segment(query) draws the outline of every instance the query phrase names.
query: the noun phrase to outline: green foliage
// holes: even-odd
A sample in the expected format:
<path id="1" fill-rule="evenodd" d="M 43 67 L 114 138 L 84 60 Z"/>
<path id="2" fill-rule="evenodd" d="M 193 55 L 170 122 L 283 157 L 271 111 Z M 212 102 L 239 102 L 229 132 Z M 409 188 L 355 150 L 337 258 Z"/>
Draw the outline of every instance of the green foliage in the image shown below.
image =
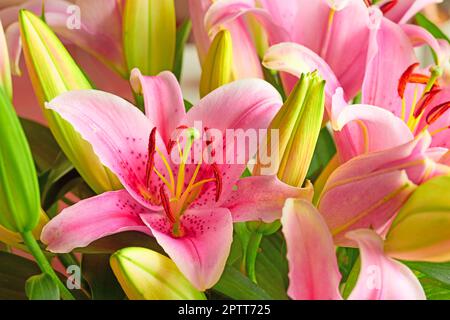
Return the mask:
<path id="1" fill-rule="evenodd" d="M 60 300 L 60 296 L 59 289 L 57 285 L 49 275 L 42 273 L 44 274 L 36 275 L 31 277 L 26 281 L 25 290 L 27 297 L 31 300 Z"/>

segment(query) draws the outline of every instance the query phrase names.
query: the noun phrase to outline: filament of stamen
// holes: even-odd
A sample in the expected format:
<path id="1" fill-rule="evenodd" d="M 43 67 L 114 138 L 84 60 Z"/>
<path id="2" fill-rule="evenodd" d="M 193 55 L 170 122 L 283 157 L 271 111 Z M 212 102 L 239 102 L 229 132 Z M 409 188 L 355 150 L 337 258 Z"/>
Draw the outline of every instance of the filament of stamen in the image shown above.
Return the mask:
<path id="1" fill-rule="evenodd" d="M 170 203 L 169 199 L 164 189 L 164 185 L 160 187 L 160 192 L 161 202 L 165 212 L 169 220 L 173 223 L 175 223 L 177 219 L 176 218 L 173 213 Z"/>
<path id="2" fill-rule="evenodd" d="M 154 171 L 162 181 L 169 189 L 172 194 L 174 191 L 172 186 L 164 176 L 155 168 L 153 169 Z"/>
<path id="3" fill-rule="evenodd" d="M 444 127 L 436 130 L 432 132 L 430 132 L 430 135 L 433 137 L 442 132 L 446 130 L 450 129 L 450 126 L 446 126 L 448 127 Z"/>
<path id="4" fill-rule="evenodd" d="M 156 151 L 160 157 L 163 162 L 168 173 L 169 174 L 170 184 L 167 184 L 172 193 L 176 192 L 175 191 L 175 184 L 174 175 L 171 166 L 170 166 L 168 161 L 164 155 L 159 149 L 160 148 L 156 148 Z"/>
<path id="5" fill-rule="evenodd" d="M 402 97 L 401 106 L 401 118 L 404 122 L 406 119 L 406 101 L 404 97 Z"/>
<path id="6" fill-rule="evenodd" d="M 416 123 L 415 119 L 413 116 L 417 103 L 418 91 L 418 87 L 416 84 L 414 91 L 413 99 L 411 108 L 408 119 L 407 124 L 413 133 L 414 132 Z"/>
<path id="7" fill-rule="evenodd" d="M 187 138 L 186 144 L 183 151 L 181 155 L 181 163 L 180 163 L 178 172 L 176 190 L 176 198 L 180 198 L 184 184 L 185 180 L 185 170 L 186 164 L 192 148 L 194 140 L 195 140 L 195 132 L 191 131 Z M 181 149 L 180 144 L 178 144 L 179 148 Z"/>

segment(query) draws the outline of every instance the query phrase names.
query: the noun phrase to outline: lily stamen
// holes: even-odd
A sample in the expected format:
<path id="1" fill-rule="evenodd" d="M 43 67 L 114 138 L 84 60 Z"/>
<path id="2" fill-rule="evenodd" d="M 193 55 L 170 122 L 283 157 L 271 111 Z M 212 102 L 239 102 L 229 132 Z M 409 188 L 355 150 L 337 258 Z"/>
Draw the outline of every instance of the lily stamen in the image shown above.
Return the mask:
<path id="1" fill-rule="evenodd" d="M 427 124 L 431 125 L 432 124 L 438 120 L 446 111 L 450 109 L 450 101 L 449 101 L 442 103 L 433 108 L 427 115 L 426 120 Z"/>
<path id="2" fill-rule="evenodd" d="M 160 193 L 161 203 L 167 216 L 171 223 L 175 223 L 176 222 L 176 218 L 171 207 L 169 199 L 165 191 L 164 186 L 161 186 L 160 189 Z"/>
<path id="3" fill-rule="evenodd" d="M 431 136 L 433 137 L 446 130 L 450 129 L 450 126 L 446 126 L 448 127 L 444 127 L 436 130 L 430 133 Z"/>
<path id="4" fill-rule="evenodd" d="M 153 171 L 154 165 L 154 159 L 156 148 L 156 127 L 152 129 L 152 130 L 149 137 L 148 150 L 148 156 L 146 166 L 146 174 L 145 183 L 147 188 L 149 188 L 150 184 L 151 175 Z"/>
<path id="5" fill-rule="evenodd" d="M 385 14 L 387 13 L 392 9 L 398 4 L 398 0 L 392 0 L 394 1 L 389 1 L 380 6 L 380 10 Z"/>
<path id="6" fill-rule="evenodd" d="M 216 195 L 215 199 L 217 203 L 218 202 L 220 198 L 220 196 L 222 192 L 222 184 L 223 186 L 222 179 L 222 175 L 216 163 L 215 163 L 211 165 L 213 166 L 212 167 L 215 179 L 216 187 Z"/>
<path id="7" fill-rule="evenodd" d="M 436 95 L 437 94 L 442 91 L 441 89 L 437 89 L 435 90 L 430 91 L 426 93 L 425 93 L 419 102 L 417 107 L 413 114 L 413 115 L 415 118 L 419 118 L 423 113 L 427 106 L 429 106 Z"/>

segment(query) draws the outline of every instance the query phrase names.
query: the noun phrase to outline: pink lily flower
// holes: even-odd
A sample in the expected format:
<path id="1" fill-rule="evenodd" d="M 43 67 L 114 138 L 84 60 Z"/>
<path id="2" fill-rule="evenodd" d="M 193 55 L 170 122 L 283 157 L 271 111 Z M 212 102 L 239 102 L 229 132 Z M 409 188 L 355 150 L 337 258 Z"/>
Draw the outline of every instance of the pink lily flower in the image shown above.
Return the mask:
<path id="1" fill-rule="evenodd" d="M 436 176 L 450 174 L 450 167 L 441 162 L 448 150 L 443 148 L 430 148 L 431 136 L 426 132 L 424 132 L 415 139 L 407 143 L 391 149 L 361 155 L 350 160 L 339 167 L 331 174 L 323 190 L 318 203 L 318 208 L 324 218 L 337 245 L 350 246 L 354 244 L 345 237 L 348 231 L 364 228 L 371 228 L 381 233 L 417 186 Z"/>
<path id="2" fill-rule="evenodd" d="M 283 209 L 282 228 L 287 244 L 287 256 L 289 264 L 289 283 L 288 294 L 292 299 L 303 300 L 341 300 L 342 298 L 339 288 L 341 277 L 339 270 L 332 236 L 323 218 L 317 209 L 307 201 L 299 199 L 288 199 Z M 383 249 L 383 240 L 374 231 L 367 229 L 360 229 L 347 233 L 347 237 L 358 244 L 361 255 L 361 269 L 357 282 L 348 299 L 353 300 L 425 300 L 425 294 L 419 282 L 411 270 L 399 262 L 387 256 Z"/>
<path id="3" fill-rule="evenodd" d="M 196 121 L 201 121 L 206 131 L 217 130 L 223 133 L 228 129 L 256 130 L 265 129 L 282 104 L 282 100 L 275 89 L 262 80 L 241 80 L 219 88 L 204 98 L 186 114 L 180 88 L 174 76 L 166 71 L 155 77 L 144 77 L 136 69 L 132 75 L 131 83 L 135 90 L 144 93 L 146 116 L 125 100 L 107 93 L 93 90 L 68 92 L 50 102 L 48 108 L 55 110 L 89 141 L 104 165 L 117 175 L 125 188 L 121 191 L 105 193 L 99 196 L 82 201 L 64 210 L 44 228 L 41 238 L 51 252 L 68 252 L 75 248 L 84 246 L 101 237 L 128 230 L 140 231 L 153 236 L 191 282 L 200 290 L 208 289 L 218 281 L 228 256 L 232 239 L 233 222 L 256 220 L 271 222 L 278 218 L 285 199 L 289 197 L 310 197 L 310 191 L 291 187 L 282 183 L 274 176 L 240 178 L 248 160 L 253 156 L 247 146 L 243 150 L 237 149 L 235 157 L 242 157 L 246 161 L 208 162 L 189 163 L 187 160 L 198 145 L 198 141 L 188 136 L 181 142 L 179 132 L 192 132 Z M 236 148 L 226 140 L 223 144 L 223 156 L 228 154 Z M 178 163 L 172 159 L 174 152 L 180 154 Z M 200 144 L 208 147 L 212 140 Z"/>
<path id="4" fill-rule="evenodd" d="M 332 1 L 322 0 L 314 1 L 292 0 L 286 1 L 266 0 L 257 2 L 253 0 L 225 0 L 215 2 L 210 8 L 205 17 L 205 25 L 207 30 L 214 30 L 225 24 L 229 24 L 238 19 L 242 19 L 243 15 L 251 14 L 257 17 L 265 28 L 269 38 L 270 46 L 287 41 L 300 44 L 311 50 L 327 62 L 343 87 L 348 97 L 352 97 L 359 91 L 363 79 L 370 32 L 369 31 L 370 17 L 366 6 L 363 1 L 358 0 L 340 1 Z M 291 90 L 297 79 L 284 76 L 284 83 L 287 91 Z M 355 43 L 359 43 L 355 50 L 348 50 Z M 314 32 L 305 32 L 309 30 L 314 30 Z"/>
<path id="5" fill-rule="evenodd" d="M 337 131 L 335 135 L 341 161 L 344 162 L 359 154 L 387 149 L 407 142 L 426 129 L 433 138 L 432 146 L 449 148 L 450 120 L 449 104 L 450 98 L 450 90 L 446 88 L 440 88 L 432 75 L 415 70 L 418 66 L 417 59 L 414 54 L 413 45 L 426 43 L 435 50 L 440 62 L 448 60 L 449 54 L 448 48 L 440 44 L 425 30 L 419 27 L 411 25 L 398 25 L 383 17 L 372 31 L 365 77 L 362 88 L 362 104 L 347 106 L 342 92 L 338 90 L 333 98 L 333 107 L 331 113 L 333 128 Z"/>
<path id="6" fill-rule="evenodd" d="M 427 43 L 437 52 L 440 61 L 446 61 L 449 53 L 427 31 L 419 27 L 410 25 L 397 25 L 383 16 L 381 11 L 375 7 L 370 7 L 370 39 L 365 77 L 362 87 L 362 104 L 348 105 L 348 99 L 331 67 L 319 56 L 310 49 L 295 43 L 282 43 L 269 48 L 262 62 L 267 68 L 285 72 L 298 77 L 302 73 L 317 70 L 326 81 L 327 110 L 333 128 L 340 161 L 345 162 L 358 155 L 392 148 L 406 143 L 426 129 L 433 135 L 433 146 L 447 147 L 449 120 L 447 90 L 435 91 L 431 94 L 420 97 L 430 76 L 408 71 L 412 63 L 417 61 L 413 48 L 414 43 Z M 433 110 L 434 116 L 426 117 Z M 414 116 L 415 111 L 422 111 Z M 415 84 L 419 81 L 424 84 Z M 403 98 L 398 94 L 402 92 Z M 428 117 L 430 123 L 426 123 Z"/>

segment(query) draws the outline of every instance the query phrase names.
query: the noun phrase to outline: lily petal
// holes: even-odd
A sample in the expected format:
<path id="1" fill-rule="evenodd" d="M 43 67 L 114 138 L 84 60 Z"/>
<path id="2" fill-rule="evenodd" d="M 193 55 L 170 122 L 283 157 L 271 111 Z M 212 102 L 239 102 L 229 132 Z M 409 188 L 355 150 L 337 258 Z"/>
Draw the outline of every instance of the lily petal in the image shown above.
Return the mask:
<path id="1" fill-rule="evenodd" d="M 74 205 L 65 209 L 48 223 L 43 229 L 41 236 L 41 241 L 47 245 L 47 250 L 57 253 L 64 253 L 69 252 L 78 247 L 84 247 L 96 240 L 106 236 L 125 231 L 138 231 L 151 234 L 149 229 L 145 225 L 139 217 L 139 215 L 148 211 L 139 204 L 131 197 L 127 191 L 121 190 L 122 191 L 108 192 L 98 196 L 81 201 Z"/>
<path id="2" fill-rule="evenodd" d="M 117 175 L 121 182 L 133 196 L 138 201 L 143 205 L 155 209 L 153 205 L 142 196 L 141 188 L 145 188 L 146 164 L 149 140 L 151 129 L 155 127 L 149 119 L 135 107 L 125 100 L 121 98 L 108 93 L 94 90 L 81 90 L 64 93 L 48 103 L 47 107 L 56 111 L 64 119 L 71 123 L 78 132 L 90 143 L 101 162 Z M 152 194 L 158 194 L 159 186 L 156 175 L 152 175 L 156 183 L 150 183 Z M 155 157 L 155 167 L 164 172 L 165 168 L 159 157 Z M 156 144 L 163 153 L 167 150 L 157 134 Z"/>
<path id="3" fill-rule="evenodd" d="M 256 7 L 255 0 L 221 0 L 213 3 L 209 9 L 205 16 L 205 25 L 206 29 L 213 33 L 224 24 L 230 24 L 234 21 L 238 20 L 246 15 L 251 14 L 259 21 L 268 34 L 269 40 L 272 43 L 276 43 L 289 40 L 290 38 L 285 29 L 275 21 L 267 10 Z"/>
<path id="4" fill-rule="evenodd" d="M 176 264 L 180 270 L 193 285 L 199 290 L 203 291 L 213 286 L 219 279 L 222 273 L 231 247 L 233 228 L 231 214 L 227 209 L 219 208 L 213 209 L 197 209 L 187 210 L 183 215 L 181 219 L 181 225 L 184 235 L 178 238 L 172 236 L 172 230 L 168 220 L 164 215 L 146 214 L 141 216 L 142 220 L 148 225 L 157 241 L 164 249 L 169 256 Z"/>
<path id="5" fill-rule="evenodd" d="M 402 24 L 408 22 L 413 16 L 424 8 L 428 5 L 434 3 L 439 3 L 443 0 L 402 0 L 397 3 L 392 9 L 387 12 L 385 16 L 395 22 Z"/>
<path id="6" fill-rule="evenodd" d="M 426 151 L 430 143 L 430 135 L 424 135 L 404 145 L 383 151 L 368 154 L 357 157 L 349 161 L 334 171 L 329 178 L 319 201 L 319 210 L 323 215 L 337 243 L 343 245 L 352 245 L 344 236 L 350 230 L 371 227 L 376 230 L 382 228 L 393 216 L 416 187 L 416 183 L 421 183 L 424 179 L 428 179 L 426 171 L 431 170 L 433 176 L 435 170 L 432 161 L 426 157 Z"/>
<path id="7" fill-rule="evenodd" d="M 133 69 L 130 81 L 134 91 L 138 93 L 143 93 L 145 102 L 145 110 L 146 114 L 151 120 L 157 128 L 165 144 L 168 144 L 171 136 L 184 118 L 186 114 L 181 89 L 175 76 L 170 72 L 162 72 L 157 76 L 151 77 L 142 75 L 138 69 Z"/>
<path id="8" fill-rule="evenodd" d="M 332 12 L 330 1 L 314 1 L 300 0 L 301 9 L 299 10 L 295 20 L 297 23 L 293 32 L 292 41 L 305 46 L 315 52 L 325 60 L 339 80 L 349 98 L 352 98 L 360 89 L 363 78 L 363 73 L 367 51 L 369 34 L 369 13 L 363 1 L 355 0 L 348 1 L 344 6 L 339 5 L 341 10 Z M 305 32 L 305 30 L 314 30 L 314 32 Z M 353 44 L 358 43 L 357 49 Z"/>
<path id="9" fill-rule="evenodd" d="M 294 43 L 281 43 L 271 47 L 266 53 L 263 60 L 263 65 L 267 68 L 278 71 L 286 72 L 299 78 L 302 73 L 306 73 L 318 70 L 320 75 L 326 82 L 326 94 L 329 103 L 331 101 L 331 97 L 337 89 L 341 86 L 333 71 L 323 59 L 313 51 L 304 46 Z M 292 89 L 296 82 L 295 83 L 285 84 Z"/>
<path id="10" fill-rule="evenodd" d="M 311 201 L 313 196 L 314 190 L 312 185 L 308 182 L 305 188 L 298 188 L 290 186 L 282 182 L 275 176 L 254 176 L 239 180 L 236 186 L 222 206 L 227 207 L 232 213 L 234 222 L 251 221 L 263 221 L 269 223 L 274 221 L 280 219 L 282 209 L 286 199 L 291 198 L 299 198 Z"/>
<path id="11" fill-rule="evenodd" d="M 273 117 L 282 105 L 282 100 L 280 94 L 268 83 L 262 80 L 254 79 L 249 79 L 245 80 L 240 80 L 223 86 L 215 90 L 205 97 L 187 113 L 186 125 L 193 126 L 196 120 L 202 120 L 205 127 L 217 129 L 224 132 L 228 129 L 266 129 Z"/>
<path id="12" fill-rule="evenodd" d="M 292 298 L 298 300 L 342 300 L 339 290 L 339 285 L 341 277 L 337 262 L 333 240 L 327 226 L 319 212 L 309 202 L 299 199 L 288 199 L 283 209 L 283 215 L 281 219 L 283 233 L 287 243 L 287 257 L 289 264 L 289 276 L 290 282 L 288 290 L 288 295 Z"/>
<path id="13" fill-rule="evenodd" d="M 400 26 L 386 19 L 382 19 L 379 28 L 375 28 L 371 31 L 371 35 L 365 76 L 362 88 L 362 103 L 372 105 L 379 106 L 393 112 L 397 117 L 402 117 L 402 101 L 398 94 L 397 90 L 399 81 L 406 69 L 416 61 L 413 48 L 408 37 Z"/>
<path id="14" fill-rule="evenodd" d="M 405 24 L 400 26 L 409 38 L 414 47 L 426 45 L 433 49 L 437 56 L 439 65 L 445 65 L 450 57 L 450 49 L 449 45 L 446 41 L 442 43 L 437 40 L 432 34 L 425 29 L 419 26 L 410 24 Z"/>
<path id="15" fill-rule="evenodd" d="M 238 179 L 245 169 L 247 163 L 255 154 L 258 148 L 251 148 L 248 143 L 243 144 L 239 142 L 246 133 L 259 135 L 259 129 L 267 129 L 271 121 L 282 105 L 282 100 L 275 88 L 263 80 L 253 79 L 234 81 L 217 89 L 205 97 L 189 111 L 184 124 L 190 127 L 194 127 L 197 121 L 201 121 L 201 125 L 205 128 L 220 131 L 224 137 L 231 131 L 231 138 L 225 139 L 230 145 L 223 145 L 223 159 L 218 159 L 217 163 L 222 176 L 223 190 L 228 190 Z M 265 137 L 265 133 L 263 138 L 257 137 L 259 144 Z M 217 153 L 216 158 L 221 156 Z"/>
<path id="16" fill-rule="evenodd" d="M 357 283 L 349 298 L 352 300 L 426 300 L 425 294 L 417 278 L 412 271 L 402 264 L 386 256 L 383 251 L 383 241 L 373 230 L 356 230 L 347 234 L 347 237 L 358 243 L 361 254 L 361 269 Z"/>
<path id="17" fill-rule="evenodd" d="M 189 11 L 192 23 L 192 30 L 198 53 L 201 63 L 205 60 L 211 41 L 209 37 L 208 33 L 205 29 L 204 24 L 204 16 L 211 4 L 211 0 L 188 0 L 189 6 Z"/>
<path id="18" fill-rule="evenodd" d="M 367 153 L 389 149 L 407 143 L 415 138 L 403 120 L 397 117 L 387 110 L 375 106 L 358 104 L 356 105 L 348 105 L 344 99 L 342 89 L 339 88 L 333 98 L 332 114 L 331 119 L 332 125 L 335 132 L 335 139 L 341 161 L 345 162 L 356 156 Z"/>
<path id="19" fill-rule="evenodd" d="M 70 18 L 68 7 L 62 12 L 56 12 L 56 14 L 46 14 L 46 18 L 49 24 L 57 34 L 74 43 L 100 60 L 123 76 L 126 76 L 127 72 L 122 46 L 122 5 L 120 0 L 105 0 L 91 1 L 77 0 L 76 3 L 82 15 L 79 28 L 68 28 L 68 22 Z"/>
<path id="20" fill-rule="evenodd" d="M 286 30 L 294 30 L 297 24 L 296 17 L 298 10 L 302 9 L 302 1 L 294 0 L 272 1 L 274 0 L 260 0 L 261 6 L 267 10 L 270 14 L 273 20 L 278 22 Z"/>

